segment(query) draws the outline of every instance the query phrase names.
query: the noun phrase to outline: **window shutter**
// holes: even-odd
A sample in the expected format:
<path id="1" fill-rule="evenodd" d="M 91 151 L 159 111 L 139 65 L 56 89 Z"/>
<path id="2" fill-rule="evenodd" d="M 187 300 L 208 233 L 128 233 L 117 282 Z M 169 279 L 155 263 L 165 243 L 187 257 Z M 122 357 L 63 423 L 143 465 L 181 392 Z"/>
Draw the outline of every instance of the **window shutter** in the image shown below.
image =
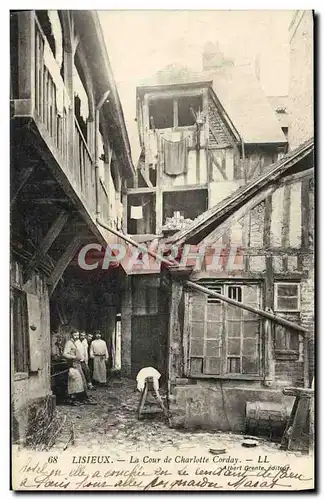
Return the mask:
<path id="1" fill-rule="evenodd" d="M 206 318 L 207 295 L 199 292 L 193 291 L 190 295 L 190 300 L 189 308 L 190 314 L 190 349 L 189 353 L 190 361 L 190 375 L 197 375 L 203 373 L 204 344 L 205 340 Z"/>
<path id="2" fill-rule="evenodd" d="M 28 324 L 26 294 L 19 290 L 13 288 L 13 321 L 12 325 L 13 329 L 14 367 L 16 372 L 27 372 L 29 362 L 28 355 L 29 351 L 28 338 Z"/>
<path id="3" fill-rule="evenodd" d="M 27 294 L 28 318 L 29 319 L 28 323 L 29 344 L 30 348 L 29 352 L 30 354 L 30 364 L 29 368 L 30 372 L 37 372 L 38 370 L 43 368 L 43 342 L 41 326 L 41 318 L 40 299 L 37 295 L 31 294 Z"/>

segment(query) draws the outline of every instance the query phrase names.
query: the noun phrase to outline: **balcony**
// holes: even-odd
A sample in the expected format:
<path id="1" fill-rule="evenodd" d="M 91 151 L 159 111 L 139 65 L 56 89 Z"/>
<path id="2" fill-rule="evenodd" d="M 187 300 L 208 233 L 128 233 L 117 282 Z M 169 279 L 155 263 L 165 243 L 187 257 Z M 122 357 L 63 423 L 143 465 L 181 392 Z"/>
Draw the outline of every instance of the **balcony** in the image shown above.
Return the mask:
<path id="1" fill-rule="evenodd" d="M 13 118 L 22 122 L 31 123 L 36 142 L 40 144 L 49 167 L 70 198 L 75 201 L 92 221 L 96 223 L 96 210 L 99 206 L 101 219 L 108 221 L 109 213 L 109 199 L 101 183 L 96 190 L 95 165 L 94 158 L 83 135 L 73 111 L 73 107 L 71 99 L 73 95 L 72 81 L 68 89 L 63 80 L 58 63 L 55 59 L 35 13 L 31 11 L 21 11 L 18 16 L 18 71 L 17 94 L 13 102 Z"/>

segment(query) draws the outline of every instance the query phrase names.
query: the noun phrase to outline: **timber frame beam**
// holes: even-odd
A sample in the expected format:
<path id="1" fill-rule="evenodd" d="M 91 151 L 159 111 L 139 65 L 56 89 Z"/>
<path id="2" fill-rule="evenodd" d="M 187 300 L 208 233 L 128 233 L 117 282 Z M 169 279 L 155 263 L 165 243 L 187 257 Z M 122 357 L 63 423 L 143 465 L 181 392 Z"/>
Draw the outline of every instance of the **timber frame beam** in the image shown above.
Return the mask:
<path id="1" fill-rule="evenodd" d="M 230 304 L 258 315 L 264 318 L 291 329 L 299 332 L 307 336 L 307 330 L 298 324 L 290 321 L 273 313 L 249 306 L 227 297 L 189 280 L 183 280 L 184 285 L 197 290 L 207 295 L 212 296 Z M 147 253 L 154 258 L 165 264 L 169 267 L 173 268 L 173 272 L 177 272 L 177 268 L 181 271 L 178 261 L 170 260 L 150 250 L 144 246 L 139 244 L 129 236 L 127 236 L 116 230 L 98 221 L 98 224 L 130 244 L 138 248 L 142 251 Z"/>
<path id="2" fill-rule="evenodd" d="M 26 168 L 22 173 L 19 181 L 15 187 L 11 197 L 10 204 L 11 206 L 14 203 L 19 193 L 24 186 L 27 182 L 35 167 L 35 164 L 31 166 Z"/>
<path id="3" fill-rule="evenodd" d="M 58 217 L 53 223 L 44 237 L 40 243 L 38 248 L 32 257 L 27 267 L 24 272 L 24 283 L 29 280 L 33 271 L 37 266 L 42 258 L 44 257 L 63 228 L 69 216 L 66 211 L 61 211 Z"/>
<path id="4" fill-rule="evenodd" d="M 60 258 L 57 262 L 51 274 L 48 279 L 49 292 L 49 296 L 51 296 L 62 276 L 65 270 L 73 258 L 77 251 L 81 243 L 82 239 L 81 235 L 76 235 L 70 242 L 67 246 Z"/>
<path id="5" fill-rule="evenodd" d="M 305 334 L 307 330 L 301 326 L 282 317 L 274 314 L 271 312 L 266 311 L 244 304 L 213 291 L 205 287 L 191 281 L 187 280 L 185 283 L 185 285 L 223 301 L 247 311 L 254 313 L 262 317 L 273 321 L 283 326 Z"/>

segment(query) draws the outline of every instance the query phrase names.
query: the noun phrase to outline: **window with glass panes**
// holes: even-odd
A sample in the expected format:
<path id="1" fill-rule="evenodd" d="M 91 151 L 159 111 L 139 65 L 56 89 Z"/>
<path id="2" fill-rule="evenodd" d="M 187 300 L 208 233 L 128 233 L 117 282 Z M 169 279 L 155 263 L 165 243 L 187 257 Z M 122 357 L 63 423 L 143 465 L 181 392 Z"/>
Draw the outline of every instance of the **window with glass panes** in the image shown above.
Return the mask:
<path id="1" fill-rule="evenodd" d="M 275 312 L 286 313 L 285 316 L 293 322 L 299 323 L 300 319 L 300 283 L 286 282 L 278 282 L 274 284 L 274 308 Z M 299 357 L 302 346 L 300 335 L 295 331 L 286 328 L 280 325 L 275 325 L 275 347 L 276 357 L 282 359 L 286 355 Z"/>
<path id="2" fill-rule="evenodd" d="M 261 326 L 262 322 L 259 316 L 227 303 L 216 298 L 196 291 L 191 291 L 189 299 L 189 328 L 190 332 L 189 351 L 189 371 L 191 376 L 208 375 L 258 376 L 262 374 Z M 261 289 L 258 283 L 223 283 L 207 279 L 199 281 L 200 284 L 232 299 L 257 308 L 261 307 Z"/>

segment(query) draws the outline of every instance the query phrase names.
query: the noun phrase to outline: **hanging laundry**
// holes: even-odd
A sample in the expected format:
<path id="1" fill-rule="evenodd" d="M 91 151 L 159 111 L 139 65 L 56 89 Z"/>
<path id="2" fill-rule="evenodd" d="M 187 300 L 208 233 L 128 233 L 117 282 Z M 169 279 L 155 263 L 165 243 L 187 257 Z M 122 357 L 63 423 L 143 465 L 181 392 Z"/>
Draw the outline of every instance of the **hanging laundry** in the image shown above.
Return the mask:
<path id="1" fill-rule="evenodd" d="M 187 138 L 176 142 L 165 140 L 167 139 L 162 138 L 164 161 L 164 171 L 167 175 L 171 176 L 184 175 L 187 171 L 187 155 L 188 157 L 187 148 Z"/>
<path id="2" fill-rule="evenodd" d="M 60 74 L 60 69 L 59 65 L 57 61 L 54 57 L 51 49 L 47 41 L 46 41 L 44 45 L 43 60 L 45 66 L 50 74 L 56 88 L 56 103 L 57 111 L 61 116 L 63 113 L 65 92 L 64 94 L 64 84 Z"/>
<path id="3" fill-rule="evenodd" d="M 74 95 L 79 97 L 80 103 L 80 111 L 79 109 L 80 116 L 86 124 L 90 113 L 89 112 L 89 103 L 88 96 L 85 89 L 78 72 L 75 66 L 73 68 L 73 77 Z"/>
<path id="4" fill-rule="evenodd" d="M 51 25 L 52 32 L 54 36 L 55 42 L 55 58 L 58 64 L 59 68 L 61 68 L 63 60 L 63 35 L 61 22 L 57 10 L 47 10 L 48 17 Z"/>
<path id="5" fill-rule="evenodd" d="M 142 206 L 131 206 L 131 219 L 135 219 L 138 220 L 143 218 L 143 211 Z"/>

